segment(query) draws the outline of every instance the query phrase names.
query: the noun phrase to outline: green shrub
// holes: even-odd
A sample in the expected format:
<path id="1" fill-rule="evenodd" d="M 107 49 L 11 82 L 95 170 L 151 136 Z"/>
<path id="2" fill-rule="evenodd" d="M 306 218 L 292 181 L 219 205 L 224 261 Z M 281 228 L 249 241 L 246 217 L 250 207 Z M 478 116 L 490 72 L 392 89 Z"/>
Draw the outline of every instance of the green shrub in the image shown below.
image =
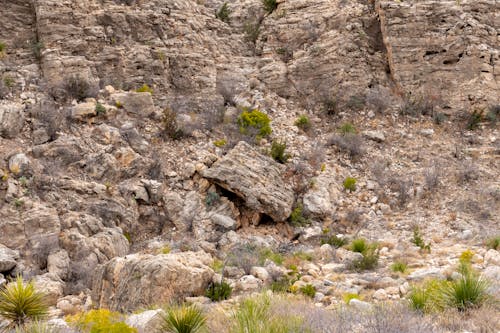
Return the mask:
<path id="1" fill-rule="evenodd" d="M 224 22 L 229 23 L 230 19 L 229 16 L 231 12 L 228 6 L 228 4 L 229 3 L 225 2 L 216 13 L 216 18 L 217 18 Z"/>
<path id="2" fill-rule="evenodd" d="M 368 248 L 368 244 L 365 239 L 361 238 L 360 238 L 352 241 L 350 247 L 352 252 L 364 253 Z"/>
<path id="3" fill-rule="evenodd" d="M 273 292 L 277 292 L 284 293 L 289 292 L 289 289 L 292 284 L 291 283 L 290 279 L 286 277 L 282 277 L 282 278 L 272 282 L 270 286 L 270 288 Z"/>
<path id="4" fill-rule="evenodd" d="M 427 289 L 423 287 L 413 287 L 408 296 L 409 303 L 411 308 L 417 311 L 424 312 L 426 312 L 429 305 L 430 295 Z"/>
<path id="5" fill-rule="evenodd" d="M 257 134 L 256 137 L 259 138 L 265 137 L 271 134 L 272 130 L 270 124 L 270 118 L 264 113 L 258 110 L 251 110 L 253 111 L 244 110 L 240 115 L 237 120 L 239 127 L 241 133 L 246 134 L 250 134 L 250 129 L 256 130 Z"/>
<path id="6" fill-rule="evenodd" d="M 480 123 L 482 122 L 484 118 L 484 114 L 483 110 L 474 110 L 469 116 L 467 121 L 466 128 L 469 130 L 474 130 L 478 128 Z"/>
<path id="7" fill-rule="evenodd" d="M 304 216 L 303 212 L 303 208 L 302 204 L 298 204 L 297 206 L 292 212 L 289 218 L 289 222 L 292 226 L 299 227 L 304 226 L 309 224 L 309 220 Z"/>
<path id="8" fill-rule="evenodd" d="M 207 297 L 210 299 L 215 302 L 228 299 L 231 295 L 232 291 L 232 287 L 227 283 L 224 281 L 220 282 L 222 283 L 211 283 L 206 290 L 205 295 Z"/>
<path id="9" fill-rule="evenodd" d="M 328 244 L 335 248 L 339 248 L 347 244 L 348 242 L 349 241 L 345 238 L 339 237 L 335 235 L 325 235 L 321 237 L 321 245 L 326 244 Z"/>
<path id="10" fill-rule="evenodd" d="M 284 260 L 282 255 L 273 251 L 268 248 L 264 248 L 266 249 L 262 249 L 259 253 L 259 262 L 258 260 L 259 265 L 263 265 L 264 264 L 266 259 L 268 259 L 272 261 L 276 264 L 278 265 L 282 265 Z"/>
<path id="11" fill-rule="evenodd" d="M 344 123 L 344 124 L 340 126 L 338 130 L 339 132 L 339 134 L 344 135 L 344 136 L 348 134 L 356 134 L 357 132 L 354 125 L 351 123 Z"/>
<path id="12" fill-rule="evenodd" d="M 143 84 L 143 85 L 135 90 L 137 92 L 146 92 L 152 94 L 153 94 L 153 89 L 148 86 L 147 84 Z"/>
<path id="13" fill-rule="evenodd" d="M 194 306 L 189 306 L 183 305 L 178 307 L 172 307 L 166 310 L 167 314 L 163 318 L 163 322 L 161 332 L 172 333 L 197 333 L 206 332 L 206 318 L 203 313 L 198 307 Z"/>
<path id="14" fill-rule="evenodd" d="M 434 114 L 434 110 L 435 106 L 431 98 L 424 96 L 412 96 L 408 94 L 404 98 L 403 104 L 401 106 L 399 111 L 401 115 L 411 116 L 416 117 L 422 115 L 428 115 L 430 116 Z"/>
<path id="15" fill-rule="evenodd" d="M 309 119 L 306 115 L 302 115 L 297 118 L 294 124 L 299 128 L 304 131 L 307 132 L 311 127 L 311 123 Z"/>
<path id="16" fill-rule="evenodd" d="M 396 272 L 405 273 L 407 269 L 407 265 L 405 262 L 399 261 L 395 261 L 390 267 L 393 272 Z"/>
<path id="17" fill-rule="evenodd" d="M 42 51 L 44 48 L 45 47 L 43 42 L 41 41 L 36 41 L 36 40 L 32 42 L 31 47 L 33 54 L 37 60 L 41 60 L 42 56 Z"/>
<path id="18" fill-rule="evenodd" d="M 226 145 L 227 143 L 228 142 L 224 139 L 219 139 L 221 140 L 217 140 L 212 143 L 215 145 L 215 146 L 220 148 Z"/>
<path id="19" fill-rule="evenodd" d="M 128 326 L 124 321 L 124 317 L 122 314 L 105 309 L 100 309 L 96 310 L 92 310 L 88 312 L 67 317 L 67 321 L 82 332 L 95 333 L 137 333 L 137 329 Z"/>
<path id="20" fill-rule="evenodd" d="M 348 177 L 344 180 L 343 185 L 344 189 L 352 192 L 356 190 L 356 179 L 351 177 Z"/>
<path id="21" fill-rule="evenodd" d="M 4 52 L 6 49 L 6 44 L 4 42 L 0 42 L 0 53 Z"/>
<path id="22" fill-rule="evenodd" d="M 379 254 L 378 253 L 378 245 L 375 243 L 369 243 L 365 240 L 361 238 L 353 240 L 350 247 L 353 252 L 357 252 L 362 254 L 362 258 L 354 260 L 350 263 L 349 268 L 353 270 L 358 271 L 370 270 L 376 268 L 378 265 Z"/>
<path id="23" fill-rule="evenodd" d="M 205 205 L 210 208 L 216 205 L 221 201 L 220 197 L 218 193 L 214 191 L 208 191 L 205 198 Z"/>
<path id="24" fill-rule="evenodd" d="M 316 293 L 316 288 L 312 285 L 310 284 L 306 284 L 300 288 L 300 292 L 305 295 L 311 298 L 315 298 L 314 297 Z"/>
<path id="25" fill-rule="evenodd" d="M 24 283 L 22 277 L 18 276 L 15 281 L 13 281 L 8 284 L 4 288 L 0 290 L 0 317 L 12 322 L 16 326 L 24 324 L 27 320 L 40 319 L 47 315 L 48 311 L 48 306 L 45 300 L 45 294 L 36 290 L 33 282 Z"/>
<path id="26" fill-rule="evenodd" d="M 272 143 L 270 154 L 273 159 L 278 162 L 282 164 L 286 163 L 290 157 L 290 155 L 286 153 L 286 142 L 283 142 L 275 140 Z"/>
<path id="27" fill-rule="evenodd" d="M 95 107 L 95 111 L 98 116 L 106 114 L 107 110 L 106 109 L 101 103 L 97 102 Z"/>
<path id="28" fill-rule="evenodd" d="M 500 250 L 500 236 L 496 236 L 496 237 L 490 239 L 486 241 L 486 245 L 488 249 Z"/>
<path id="29" fill-rule="evenodd" d="M 411 242 L 415 244 L 417 246 L 423 251 L 427 251 L 430 252 L 431 250 L 430 242 L 426 244 L 424 240 L 420 231 L 420 229 L 417 225 L 413 230 L 413 237 L 411 240 Z"/>
<path id="30" fill-rule="evenodd" d="M 269 14 L 273 12 L 277 8 L 278 4 L 277 5 L 277 0 L 262 0 L 262 2 L 264 6 L 265 11 Z"/>

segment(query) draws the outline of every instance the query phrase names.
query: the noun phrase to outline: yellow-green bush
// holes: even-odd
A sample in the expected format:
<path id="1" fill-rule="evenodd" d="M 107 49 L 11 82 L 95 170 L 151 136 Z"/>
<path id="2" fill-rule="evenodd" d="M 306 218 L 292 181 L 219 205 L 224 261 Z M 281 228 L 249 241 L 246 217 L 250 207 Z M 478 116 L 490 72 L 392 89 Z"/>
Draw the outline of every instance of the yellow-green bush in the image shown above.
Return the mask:
<path id="1" fill-rule="evenodd" d="M 270 124 L 270 118 L 264 113 L 258 110 L 254 110 L 250 111 L 245 109 L 240 115 L 237 120 L 238 125 L 241 133 L 246 134 L 251 134 L 251 129 L 255 130 L 258 138 L 266 137 L 271 134 L 272 130 Z"/>
<path id="2" fill-rule="evenodd" d="M 96 310 L 92 310 L 86 313 L 82 313 L 67 317 L 67 321 L 73 326 L 79 330 L 86 333 L 137 333 L 137 329 L 130 327 L 123 321 L 124 317 L 122 314 L 105 309 L 100 309 Z"/>
<path id="3" fill-rule="evenodd" d="M 143 84 L 142 86 L 136 89 L 136 92 L 147 92 L 151 94 L 153 94 L 153 89 L 148 86 L 147 84 Z"/>

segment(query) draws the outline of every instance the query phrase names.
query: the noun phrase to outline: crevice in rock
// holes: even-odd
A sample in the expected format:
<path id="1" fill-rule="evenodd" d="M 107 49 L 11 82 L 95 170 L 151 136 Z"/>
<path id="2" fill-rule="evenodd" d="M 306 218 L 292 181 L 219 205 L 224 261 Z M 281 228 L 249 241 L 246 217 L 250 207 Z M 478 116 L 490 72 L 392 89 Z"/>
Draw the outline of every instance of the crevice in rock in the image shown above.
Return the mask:
<path id="1" fill-rule="evenodd" d="M 381 7 L 380 0 L 376 0 L 375 5 L 375 10 L 377 14 L 378 20 L 376 21 L 378 24 L 378 29 L 380 32 L 380 39 L 383 46 L 383 50 L 382 50 L 385 54 L 387 61 L 387 67 L 386 72 L 394 83 L 398 84 L 394 76 L 395 71 L 394 67 L 394 63 L 392 53 L 392 47 L 388 41 L 387 32 L 385 28 L 386 24 L 386 18 L 385 13 Z"/>

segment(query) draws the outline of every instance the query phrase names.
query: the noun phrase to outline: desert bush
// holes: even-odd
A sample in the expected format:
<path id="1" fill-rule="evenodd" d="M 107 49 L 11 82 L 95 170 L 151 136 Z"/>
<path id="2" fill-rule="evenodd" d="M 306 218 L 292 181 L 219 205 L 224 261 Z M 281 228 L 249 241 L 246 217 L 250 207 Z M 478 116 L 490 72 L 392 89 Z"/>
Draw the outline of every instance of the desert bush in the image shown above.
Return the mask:
<path id="1" fill-rule="evenodd" d="M 396 272 L 405 273 L 407 269 L 407 265 L 405 262 L 401 261 L 395 261 L 390 267 L 393 272 Z"/>
<path id="2" fill-rule="evenodd" d="M 310 223 L 308 219 L 304 216 L 303 208 L 302 204 L 297 204 L 297 205 L 293 210 L 288 220 L 291 225 L 297 227 L 302 227 L 307 225 Z"/>
<path id="3" fill-rule="evenodd" d="M 476 165 L 471 161 L 464 161 L 466 162 L 462 163 L 457 171 L 456 175 L 458 183 L 463 184 L 479 178 L 479 173 L 477 165 Z"/>
<path id="4" fill-rule="evenodd" d="M 440 182 L 441 174 L 441 170 L 442 170 L 440 165 L 436 163 L 434 163 L 431 167 L 427 168 L 424 172 L 424 177 L 425 185 L 426 189 L 430 191 L 436 189 L 438 186 Z"/>
<path id="5" fill-rule="evenodd" d="M 335 96 L 327 95 L 326 94 L 321 97 L 319 102 L 324 113 L 331 116 L 338 114 L 340 110 L 340 104 L 339 100 L 340 99 Z"/>
<path id="6" fill-rule="evenodd" d="M 232 290 L 232 288 L 227 282 L 223 281 L 219 283 L 215 282 L 210 284 L 206 290 L 205 295 L 207 297 L 213 301 L 216 302 L 227 299 L 231 296 Z"/>
<path id="7" fill-rule="evenodd" d="M 413 181 L 402 176 L 396 176 L 389 179 L 388 182 L 391 189 L 392 190 L 398 193 L 398 200 L 397 202 L 400 208 L 404 208 L 409 201 L 411 197 L 411 193 L 410 192 L 413 187 Z"/>
<path id="8" fill-rule="evenodd" d="M 491 105 L 485 117 L 485 119 L 489 121 L 492 125 L 495 125 L 497 123 L 498 119 L 500 116 L 500 104 L 496 104 L 498 105 Z"/>
<path id="9" fill-rule="evenodd" d="M 135 90 L 137 92 L 147 92 L 151 94 L 153 94 L 153 89 L 146 84 L 143 84 L 143 85 Z"/>
<path id="10" fill-rule="evenodd" d="M 426 244 L 424 240 L 421 232 L 419 227 L 417 226 L 416 225 L 413 229 L 413 237 L 411 240 L 412 243 L 419 247 L 420 247 L 421 250 L 430 252 L 431 250 L 430 242 Z"/>
<path id="11" fill-rule="evenodd" d="M 67 321 L 81 332 L 96 333 L 137 333 L 137 329 L 128 326 L 124 321 L 125 318 L 122 314 L 105 309 L 98 309 L 66 317 Z"/>
<path id="12" fill-rule="evenodd" d="M 328 143 L 330 145 L 334 145 L 340 150 L 348 153 L 351 158 L 357 158 L 363 155 L 365 152 L 362 139 L 360 135 L 350 133 L 345 135 L 334 135 L 329 138 Z"/>
<path id="13" fill-rule="evenodd" d="M 162 322 L 161 332 L 170 333 L 199 333 L 206 332 L 206 318 L 201 309 L 193 305 L 189 306 L 183 305 L 176 307 L 171 307 L 166 310 L 166 314 L 163 318 L 163 324 Z"/>
<path id="14" fill-rule="evenodd" d="M 488 249 L 500 250 L 500 236 L 496 236 L 496 237 L 491 238 L 487 240 L 486 241 L 486 245 Z"/>
<path id="15" fill-rule="evenodd" d="M 441 112 L 435 112 L 432 117 L 436 125 L 440 125 L 445 122 L 447 118 L 446 114 L 445 114 Z"/>
<path id="16" fill-rule="evenodd" d="M 286 142 L 282 141 L 274 140 L 272 143 L 270 153 L 271 157 L 276 161 L 282 164 L 285 164 L 288 160 L 290 158 L 290 154 L 286 153 Z"/>
<path id="17" fill-rule="evenodd" d="M 466 125 L 467 130 L 474 130 L 478 128 L 480 123 L 484 120 L 484 111 L 482 110 L 474 110 L 473 112 L 469 114 Z"/>
<path id="18" fill-rule="evenodd" d="M 289 288 L 290 288 L 292 284 L 290 279 L 287 277 L 281 277 L 271 283 L 270 288 L 273 292 L 278 293 L 284 293 L 289 292 Z"/>
<path id="19" fill-rule="evenodd" d="M 62 332 L 58 329 L 50 326 L 45 323 L 39 321 L 35 321 L 26 324 L 21 327 L 17 327 L 15 331 L 15 333 L 59 333 Z"/>
<path id="20" fill-rule="evenodd" d="M 323 235 L 321 238 L 320 243 L 321 241 L 321 245 L 326 244 L 328 244 L 335 248 L 339 248 L 347 244 L 348 242 L 347 238 L 339 237 L 336 235 Z"/>
<path id="21" fill-rule="evenodd" d="M 245 109 L 240 115 L 237 120 L 237 123 L 242 134 L 250 134 L 250 129 L 254 129 L 257 131 L 256 136 L 257 139 L 270 135 L 272 131 L 270 124 L 270 118 L 264 113 L 258 110 L 251 110 Z"/>
<path id="22" fill-rule="evenodd" d="M 1 317 L 9 321 L 15 326 L 23 325 L 25 323 L 29 320 L 34 320 L 42 318 L 46 316 L 48 312 L 48 306 L 45 300 L 45 294 L 36 290 L 33 282 L 24 283 L 22 277 L 18 276 L 15 281 L 10 282 L 2 289 L 0 289 L 0 317 Z"/>
<path id="23" fill-rule="evenodd" d="M 246 41 L 255 45 L 257 41 L 260 34 L 260 28 L 261 24 L 260 21 L 258 22 L 248 22 L 244 24 L 243 30 L 245 35 L 244 37 Z"/>
<path id="24" fill-rule="evenodd" d="M 309 119 L 306 115 L 300 115 L 296 120 L 294 124 L 299 128 L 305 132 L 309 131 L 311 128 L 311 123 Z"/>
<path id="25" fill-rule="evenodd" d="M 346 103 L 346 107 L 353 110 L 359 110 L 363 109 L 366 104 L 366 100 L 365 96 L 361 95 L 353 95 L 351 96 L 350 96 Z"/>
<path id="26" fill-rule="evenodd" d="M 72 99 L 76 99 L 77 101 L 81 101 L 88 97 L 92 97 L 93 94 L 91 86 L 87 79 L 85 79 L 82 75 L 77 74 L 66 77 L 64 85 L 64 88 L 66 92 L 66 96 Z"/>
<path id="27" fill-rule="evenodd" d="M 208 191 L 205 198 L 205 204 L 208 208 L 212 207 L 216 205 L 220 202 L 221 199 L 219 194 L 217 192 L 213 191 Z"/>
<path id="28" fill-rule="evenodd" d="M 213 143 L 216 147 L 220 148 L 226 145 L 227 143 L 228 142 L 224 139 L 219 139 L 221 140 L 217 140 L 213 141 Z"/>
<path id="29" fill-rule="evenodd" d="M 341 125 L 338 130 L 339 134 L 340 134 L 343 136 L 345 136 L 349 134 L 356 134 L 357 132 L 355 126 L 351 123 L 348 122 Z"/>
<path id="30" fill-rule="evenodd" d="M 399 110 L 401 115 L 411 116 L 416 117 L 422 115 L 427 115 L 432 116 L 434 113 L 434 104 L 430 98 L 422 96 L 412 96 L 408 94 L 404 97 L 403 102 Z"/>
<path id="31" fill-rule="evenodd" d="M 379 114 L 383 114 L 386 111 L 390 104 L 390 97 L 386 93 L 379 89 L 370 89 L 370 90 L 366 96 L 366 104 L 373 109 L 375 113 Z"/>
<path id="32" fill-rule="evenodd" d="M 6 49 L 7 48 L 6 43 L 2 42 L 0 42 L 0 53 L 3 53 Z"/>
<path id="33" fill-rule="evenodd" d="M 348 177 L 344 180 L 343 185 L 344 189 L 352 192 L 356 190 L 356 179 L 351 177 Z"/>
<path id="34" fill-rule="evenodd" d="M 171 109 L 167 107 L 163 111 L 162 118 L 161 123 L 162 121 L 162 134 L 174 140 L 178 140 L 184 136 L 184 132 L 179 126 L 177 120 L 177 116 L 175 112 Z"/>
<path id="35" fill-rule="evenodd" d="M 272 13 L 277 8 L 278 4 L 277 5 L 277 0 L 262 0 L 263 5 L 265 10 L 268 14 Z"/>
<path id="36" fill-rule="evenodd" d="M 259 252 L 260 250 L 257 245 L 250 243 L 243 243 L 241 244 L 237 244 L 230 249 L 227 256 L 226 260 L 226 264 L 230 266 L 235 266 L 240 268 L 244 270 L 246 274 L 250 274 L 251 268 L 258 265 L 259 259 Z"/>
<path id="37" fill-rule="evenodd" d="M 230 10 L 227 2 L 225 2 L 219 9 L 216 13 L 216 18 L 217 18 L 224 22 L 229 23 L 230 19 L 229 16 L 231 12 Z"/>
<path id="38" fill-rule="evenodd" d="M 316 289 L 313 285 L 309 284 L 306 284 L 299 289 L 301 293 L 311 298 L 315 298 L 314 297 L 316 293 Z"/>
<path id="39" fill-rule="evenodd" d="M 293 59 L 293 51 L 287 47 L 281 47 L 276 49 L 276 52 L 280 57 L 283 62 L 287 63 L 291 60 Z"/>

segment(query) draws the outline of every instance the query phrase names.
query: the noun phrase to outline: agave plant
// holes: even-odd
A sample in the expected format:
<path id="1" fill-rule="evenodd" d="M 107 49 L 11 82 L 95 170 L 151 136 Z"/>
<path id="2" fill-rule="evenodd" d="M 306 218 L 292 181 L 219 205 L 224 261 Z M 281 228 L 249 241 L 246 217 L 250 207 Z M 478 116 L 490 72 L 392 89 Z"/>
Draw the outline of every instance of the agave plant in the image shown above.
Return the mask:
<path id="1" fill-rule="evenodd" d="M 200 333 L 206 331 L 206 318 L 201 309 L 195 306 L 189 306 L 183 305 L 179 307 L 172 307 L 167 310 L 167 314 L 163 319 L 162 332 L 175 333 Z"/>
<path id="2" fill-rule="evenodd" d="M 4 289 L 0 290 L 0 316 L 12 322 L 13 326 L 19 326 L 24 324 L 27 320 L 44 318 L 48 311 L 48 306 L 45 300 L 45 294 L 36 290 L 33 282 L 24 283 L 22 277 L 18 276 L 16 280 L 8 284 Z"/>
<path id="3" fill-rule="evenodd" d="M 489 282 L 472 270 L 469 265 L 462 264 L 459 269 L 461 276 L 460 278 L 451 282 L 443 291 L 443 296 L 444 300 L 448 306 L 456 308 L 460 311 L 464 311 L 471 308 L 481 307 L 491 296 L 486 292 L 489 286 Z"/>

